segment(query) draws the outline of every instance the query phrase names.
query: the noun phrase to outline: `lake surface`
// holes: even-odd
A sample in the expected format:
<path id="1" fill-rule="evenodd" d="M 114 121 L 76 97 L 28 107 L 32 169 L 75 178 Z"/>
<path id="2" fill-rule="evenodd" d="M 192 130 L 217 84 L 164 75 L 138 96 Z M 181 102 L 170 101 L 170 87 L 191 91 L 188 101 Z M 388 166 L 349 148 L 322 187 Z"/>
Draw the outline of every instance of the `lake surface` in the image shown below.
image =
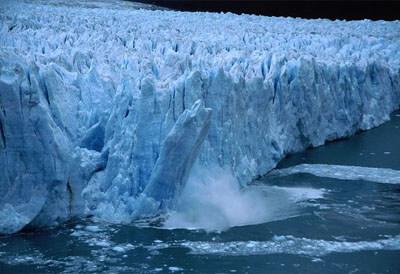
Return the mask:
<path id="1" fill-rule="evenodd" d="M 313 176 L 308 174 L 295 174 L 276 178 L 267 176 L 255 182 L 247 193 L 236 193 L 237 199 L 225 200 L 224 210 L 232 209 L 238 212 L 244 207 L 252 218 L 236 220 L 230 224 L 244 224 L 219 231 L 210 227 L 195 230 L 197 214 L 193 214 L 185 223 L 174 215 L 174 222 L 168 221 L 161 227 L 151 226 L 152 221 L 143 221 L 133 225 L 109 225 L 92 220 L 71 222 L 56 229 L 24 233 L 0 238 L 0 273 L 157 273 L 370 273 L 400 273 L 400 184 L 386 184 L 356 180 L 343 180 Z M 390 122 L 369 131 L 360 133 L 349 139 L 333 142 L 324 146 L 289 156 L 278 165 L 279 169 L 303 163 L 347 165 L 396 169 L 400 171 L 400 112 L 394 112 Z M 216 222 L 213 211 L 209 209 L 210 223 Z M 192 229 L 172 228 L 186 225 Z M 221 191 L 220 195 L 224 197 L 226 191 Z M 254 200 L 258 201 L 252 210 Z"/>

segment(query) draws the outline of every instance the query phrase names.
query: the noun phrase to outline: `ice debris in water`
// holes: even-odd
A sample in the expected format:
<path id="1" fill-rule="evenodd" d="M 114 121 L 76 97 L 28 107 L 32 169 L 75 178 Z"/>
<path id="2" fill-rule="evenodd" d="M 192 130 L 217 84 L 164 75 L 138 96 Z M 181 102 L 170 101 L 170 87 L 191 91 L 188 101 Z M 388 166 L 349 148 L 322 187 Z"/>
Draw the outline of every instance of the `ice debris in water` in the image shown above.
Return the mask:
<path id="1" fill-rule="evenodd" d="M 184 269 L 179 267 L 171 266 L 167 268 L 169 269 L 168 270 L 172 272 L 174 272 L 183 271 Z"/>
<path id="2" fill-rule="evenodd" d="M 86 230 L 92 232 L 98 232 L 102 230 L 97 226 L 93 225 L 88 225 L 90 226 L 86 226 L 85 229 Z"/>
<path id="3" fill-rule="evenodd" d="M 271 170 L 286 154 L 303 150 L 308 147 L 322 145 L 325 141 L 352 135 L 358 130 L 371 128 L 388 120 L 391 112 L 400 106 L 400 22 L 352 21 L 309 20 L 245 15 L 139 10 L 112 0 L 107 3 L 85 2 L 67 5 L 65 1 L 45 1 L 17 0 L 0 2 L 0 215 L 0 233 L 14 233 L 27 226 L 36 227 L 58 224 L 72 217 L 91 215 L 110 222 L 123 223 L 171 209 L 184 188 L 194 162 L 206 169 L 216 167 L 225 169 L 243 186 L 254 178 Z"/>
<path id="4" fill-rule="evenodd" d="M 126 251 L 125 250 L 124 248 L 120 246 L 115 246 L 117 247 L 113 247 L 112 250 L 118 252 L 122 253 Z"/>
<path id="5" fill-rule="evenodd" d="M 387 168 L 377 168 L 354 166 L 328 165 L 324 164 L 302 164 L 284 169 L 277 169 L 270 172 L 268 176 L 287 176 L 293 174 L 306 173 L 321 177 L 325 177 L 338 179 L 345 180 L 361 180 L 374 182 L 378 183 L 395 184 L 400 184 L 400 170 L 396 170 Z"/>
<path id="6" fill-rule="evenodd" d="M 245 256 L 254 255 L 277 254 L 291 254 L 318 257 L 327 255 L 331 253 L 346 253 L 359 251 L 382 250 L 400 250 L 400 237 L 399 235 L 373 241 L 360 241 L 356 242 L 336 241 L 321 240 L 317 239 L 299 238 L 288 235 L 286 236 L 275 236 L 269 241 L 246 241 L 216 242 L 188 241 L 177 243 L 171 243 L 167 245 L 153 246 L 152 249 L 162 249 L 174 247 L 184 247 L 189 248 L 191 253 L 201 255 L 213 254 L 231 256 Z"/>

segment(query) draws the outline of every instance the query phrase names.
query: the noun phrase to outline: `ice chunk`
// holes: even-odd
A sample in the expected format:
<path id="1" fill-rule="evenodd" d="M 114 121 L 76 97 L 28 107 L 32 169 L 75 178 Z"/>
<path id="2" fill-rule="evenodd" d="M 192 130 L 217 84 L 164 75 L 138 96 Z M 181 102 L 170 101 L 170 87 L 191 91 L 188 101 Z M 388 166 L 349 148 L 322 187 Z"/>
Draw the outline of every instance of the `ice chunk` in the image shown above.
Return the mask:
<path id="1" fill-rule="evenodd" d="M 115 246 L 117 247 L 113 247 L 112 250 L 116 252 L 122 253 L 126 251 L 125 250 L 124 248 L 120 246 Z"/>
<path id="2" fill-rule="evenodd" d="M 179 117 L 176 123 L 164 141 L 159 156 L 152 173 L 149 183 L 144 192 L 146 196 L 151 197 L 158 201 L 162 201 L 167 203 L 163 206 L 167 206 L 169 200 L 173 200 L 176 194 L 181 191 L 189 175 L 191 169 L 199 153 L 201 146 L 207 135 L 211 119 L 211 109 L 205 108 L 203 102 L 199 100 L 194 103 L 191 109 L 185 110 Z"/>
<path id="3" fill-rule="evenodd" d="M 205 108 L 203 102 L 199 100 L 192 105 L 191 109 L 186 109 L 178 118 L 174 126 L 163 142 L 159 157 L 152 172 L 149 183 L 144 191 L 135 211 L 136 216 L 154 214 L 152 207 L 157 206 L 156 210 L 164 210 L 174 205 L 177 195 L 179 195 L 185 185 L 192 167 L 198 155 L 201 146 L 207 135 L 210 126 L 211 116 L 211 109 Z M 152 202 L 144 202 L 148 199 L 152 200 Z"/>
<path id="4" fill-rule="evenodd" d="M 171 266 L 167 268 L 169 269 L 168 270 L 171 272 L 181 272 L 185 269 L 179 267 Z"/>
<path id="5" fill-rule="evenodd" d="M 98 226 L 92 225 L 88 225 L 90 226 L 86 226 L 85 229 L 86 230 L 90 232 L 100 232 L 101 230 Z"/>

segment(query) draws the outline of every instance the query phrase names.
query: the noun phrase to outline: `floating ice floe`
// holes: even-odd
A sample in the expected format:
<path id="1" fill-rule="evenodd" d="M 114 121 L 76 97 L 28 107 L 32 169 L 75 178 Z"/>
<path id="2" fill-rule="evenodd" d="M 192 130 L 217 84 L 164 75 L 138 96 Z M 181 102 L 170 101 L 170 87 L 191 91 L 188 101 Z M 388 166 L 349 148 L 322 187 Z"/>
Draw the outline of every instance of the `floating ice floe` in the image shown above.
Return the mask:
<path id="1" fill-rule="evenodd" d="M 397 250 L 400 250 L 400 236 L 396 236 L 388 238 L 371 241 L 348 242 L 344 241 L 332 241 L 303 238 L 299 238 L 292 236 L 275 236 L 269 241 L 245 241 L 223 242 L 212 242 L 190 241 L 186 241 L 176 244 L 172 243 L 168 245 L 153 246 L 152 249 L 162 249 L 174 247 L 184 247 L 189 248 L 192 254 L 205 255 L 245 256 L 254 255 L 277 254 L 288 254 L 312 256 L 318 257 L 327 255 L 331 253 L 349 253 L 361 251 Z"/>
<path id="2" fill-rule="evenodd" d="M 267 175 L 272 176 L 286 176 L 294 174 L 303 173 L 311 174 L 315 176 L 333 178 L 343 180 L 361 180 L 389 184 L 400 184 L 400 170 L 396 170 L 387 168 L 377 168 L 354 166 L 331 165 L 321 164 L 302 164 L 284 169 L 277 169 L 272 171 Z"/>

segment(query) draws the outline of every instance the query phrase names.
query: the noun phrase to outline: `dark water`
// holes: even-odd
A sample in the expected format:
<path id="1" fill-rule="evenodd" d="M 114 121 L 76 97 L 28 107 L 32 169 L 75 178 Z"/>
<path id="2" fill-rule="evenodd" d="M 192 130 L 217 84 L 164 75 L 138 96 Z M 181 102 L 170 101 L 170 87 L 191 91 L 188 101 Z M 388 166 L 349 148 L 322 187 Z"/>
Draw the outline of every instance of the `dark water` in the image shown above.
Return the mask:
<path id="1" fill-rule="evenodd" d="M 400 273 L 400 184 L 384 184 L 362 181 L 350 181 L 316 177 L 305 173 L 278 178 L 266 177 L 254 183 L 266 194 L 265 210 L 275 212 L 270 219 L 262 219 L 260 224 L 234 227 L 222 232 L 207 232 L 203 230 L 169 229 L 147 227 L 106 225 L 92 221 L 71 223 L 65 225 L 61 228 L 0 238 L 0 273 L 155 273 L 325 273 Z M 280 168 L 303 163 L 314 163 L 352 165 L 400 169 L 400 112 L 392 114 L 392 120 L 380 127 L 345 140 L 334 142 L 325 146 L 291 156 L 280 163 Z M 267 202 L 276 198 L 276 206 Z"/>

